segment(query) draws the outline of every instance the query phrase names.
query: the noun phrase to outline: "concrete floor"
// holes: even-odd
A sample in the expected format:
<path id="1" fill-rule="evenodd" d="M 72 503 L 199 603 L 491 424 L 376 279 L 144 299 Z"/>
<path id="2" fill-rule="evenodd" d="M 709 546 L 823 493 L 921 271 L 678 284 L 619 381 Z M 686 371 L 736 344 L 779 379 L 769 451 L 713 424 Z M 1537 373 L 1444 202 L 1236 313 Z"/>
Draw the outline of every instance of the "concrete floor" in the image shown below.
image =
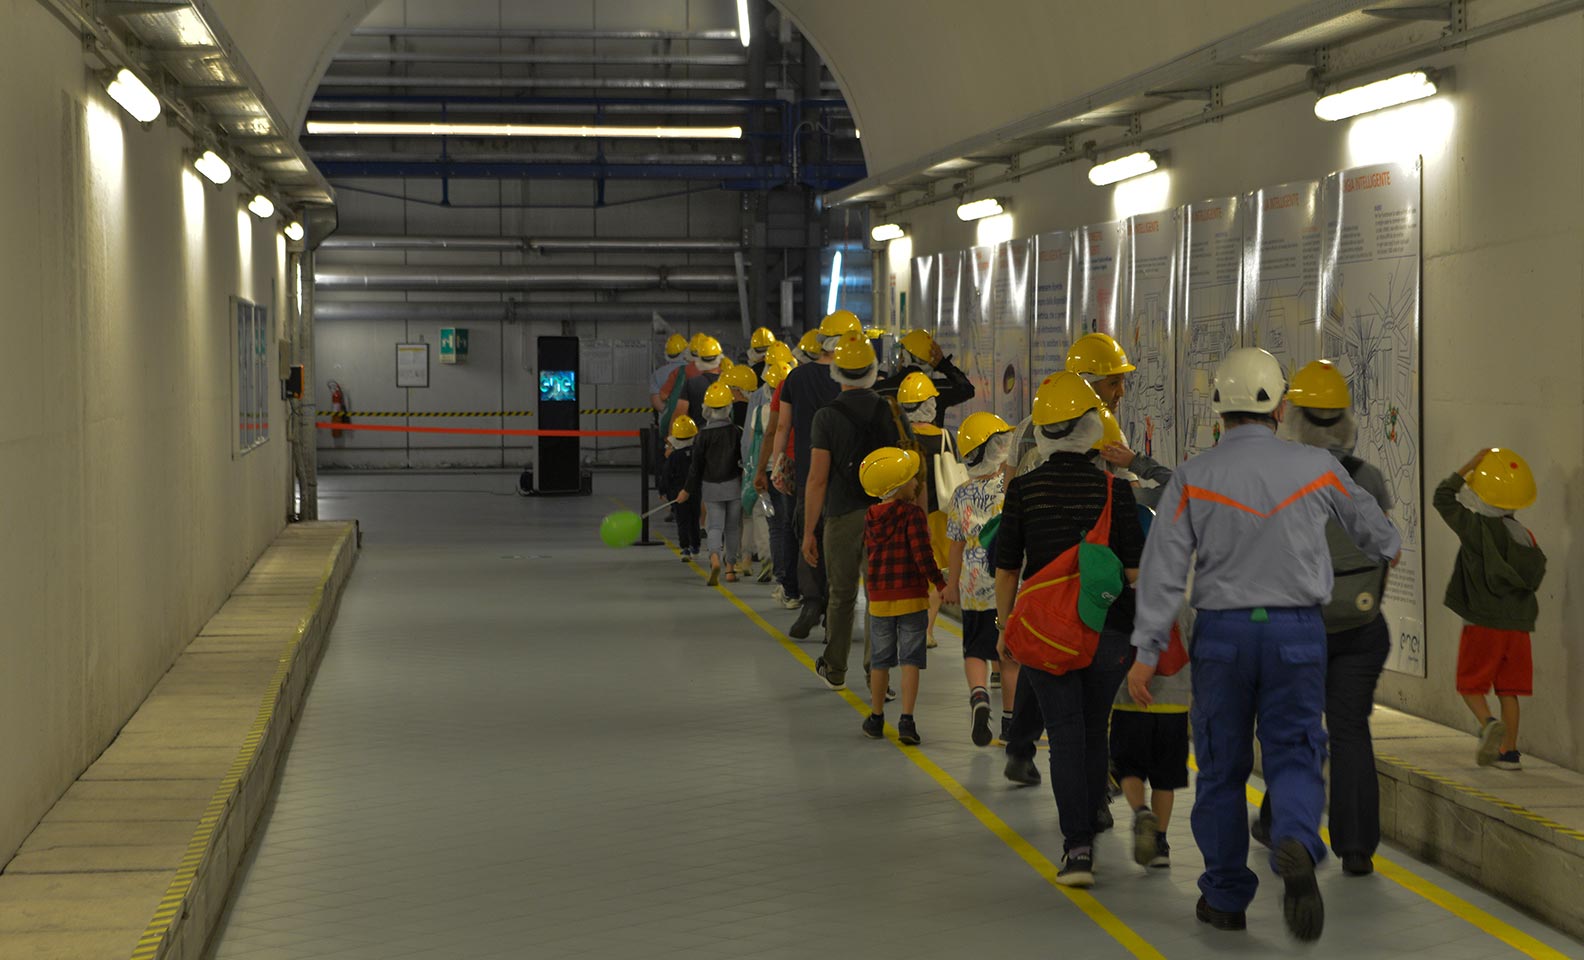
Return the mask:
<path id="1" fill-rule="evenodd" d="M 923 683 L 918 751 L 861 737 L 857 699 L 825 691 L 806 666 L 818 646 L 776 639 L 757 620 L 784 630 L 791 620 L 758 584 L 734 584 L 739 607 L 663 547 L 607 550 L 596 537 L 599 516 L 637 497 L 634 479 L 602 475 L 592 499 L 520 499 L 508 474 L 324 476 L 322 514 L 361 520 L 365 542 L 266 821 L 211 952 L 215 960 L 283 958 L 762 957 L 1269 957 L 1297 951 L 1280 922 L 1279 883 L 1266 879 L 1243 934 L 1215 933 L 1192 919 L 1200 861 L 1187 828 L 1188 790 L 1171 827 L 1174 868 L 1148 873 L 1132 864 L 1123 832 L 1102 837 L 1094 896 L 1065 894 L 1041 876 L 1061 852 L 1049 788 L 1015 789 L 1001 777 L 1002 752 L 969 744 L 959 648 L 945 631 Z M 1408 880 L 1344 878 L 1333 862 L 1322 869 L 1330 923 L 1306 957 L 1424 958 L 1584 957 L 1584 947 L 1431 867 L 1386 849 Z"/>

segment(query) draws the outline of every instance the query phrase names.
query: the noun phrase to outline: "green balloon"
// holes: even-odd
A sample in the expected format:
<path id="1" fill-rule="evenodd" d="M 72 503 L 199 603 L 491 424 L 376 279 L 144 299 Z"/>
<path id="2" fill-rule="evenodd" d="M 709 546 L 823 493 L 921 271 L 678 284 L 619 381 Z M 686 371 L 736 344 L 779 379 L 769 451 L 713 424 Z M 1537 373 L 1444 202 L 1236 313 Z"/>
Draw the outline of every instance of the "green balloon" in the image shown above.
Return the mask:
<path id="1" fill-rule="evenodd" d="M 604 516 L 600 526 L 600 538 L 609 547 L 625 547 L 636 543 L 641 533 L 642 520 L 637 514 L 630 511 L 620 511 Z"/>

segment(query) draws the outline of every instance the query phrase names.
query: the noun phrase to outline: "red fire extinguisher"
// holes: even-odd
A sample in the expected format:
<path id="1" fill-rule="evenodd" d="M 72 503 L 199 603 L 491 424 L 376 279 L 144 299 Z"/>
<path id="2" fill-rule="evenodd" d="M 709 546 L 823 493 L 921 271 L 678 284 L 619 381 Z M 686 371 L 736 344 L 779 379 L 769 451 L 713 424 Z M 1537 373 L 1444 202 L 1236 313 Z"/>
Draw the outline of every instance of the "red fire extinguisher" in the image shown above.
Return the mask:
<path id="1" fill-rule="evenodd" d="M 331 420 L 332 424 L 348 424 L 352 422 L 344 390 L 336 380 L 328 381 L 332 411 Z M 331 432 L 333 438 L 341 438 L 346 431 L 332 425 Z"/>

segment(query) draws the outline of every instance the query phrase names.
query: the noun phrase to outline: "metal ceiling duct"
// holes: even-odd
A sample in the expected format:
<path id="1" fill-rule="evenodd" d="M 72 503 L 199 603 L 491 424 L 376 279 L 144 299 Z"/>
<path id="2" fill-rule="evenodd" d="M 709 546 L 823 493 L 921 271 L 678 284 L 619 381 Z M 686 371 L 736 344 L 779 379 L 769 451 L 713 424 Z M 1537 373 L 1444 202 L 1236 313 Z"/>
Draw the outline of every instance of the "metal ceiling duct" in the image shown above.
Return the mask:
<path id="1" fill-rule="evenodd" d="M 468 302 L 321 301 L 314 308 L 315 321 L 472 322 L 544 320 L 649 320 L 655 312 L 666 318 L 706 319 L 737 315 L 740 309 L 738 301 L 734 299 L 699 301 L 599 301 L 513 301 L 492 303 Z"/>
<path id="2" fill-rule="evenodd" d="M 742 244 L 734 239 L 680 238 L 570 238 L 423 236 L 389 235 L 336 235 L 325 240 L 320 249 L 436 250 L 557 253 L 566 252 L 653 252 L 676 253 L 730 253 L 742 249 Z"/>
<path id="3" fill-rule="evenodd" d="M 734 269 L 706 267 L 571 267 L 567 268 L 390 266 L 353 264 L 347 265 L 316 264 L 315 285 L 319 292 L 350 290 L 509 292 L 558 289 L 628 290 L 633 289 L 673 289 L 678 290 L 735 289 L 737 280 Z"/>
<path id="4" fill-rule="evenodd" d="M 448 38 L 490 40 L 507 39 L 556 40 L 679 40 L 736 41 L 740 38 L 735 30 L 723 29 L 698 31 L 590 29 L 477 28 L 438 27 L 370 27 L 354 28 L 353 36 Z"/>
<path id="5" fill-rule="evenodd" d="M 341 87 L 390 87 L 451 89 L 481 88 L 522 89 L 677 90 L 713 91 L 742 91 L 746 85 L 744 79 L 713 79 L 632 77 L 494 77 L 438 76 L 363 76 L 344 74 L 328 74 L 320 79 L 320 88 Z"/>
<path id="6" fill-rule="evenodd" d="M 459 62 L 494 64 L 640 66 L 646 65 L 673 66 L 723 67 L 741 66 L 746 63 L 746 57 L 735 54 L 617 54 L 573 53 L 484 53 L 448 51 L 343 51 L 335 54 L 334 61 L 340 63 L 454 63 Z"/>
<path id="7" fill-rule="evenodd" d="M 508 99 L 490 100 L 482 102 L 452 99 L 420 100 L 401 98 L 336 98 L 314 98 L 309 107 L 314 114 L 335 113 L 444 113 L 449 119 L 458 114 L 506 115 L 511 114 L 681 115 L 729 115 L 746 113 L 755 105 L 748 103 L 737 104 L 729 101 L 700 102 L 657 100 L 630 102 L 611 102 L 592 100 L 580 103 L 562 103 Z M 821 108 L 827 113 L 846 113 L 846 106 Z"/>
<path id="8" fill-rule="evenodd" d="M 453 144 L 444 155 L 437 150 L 419 151 L 389 151 L 373 149 L 323 149 L 313 145 L 323 138 L 304 137 L 310 143 L 309 152 L 315 163 L 341 161 L 383 163 L 411 163 L 415 162 L 580 164 L 604 162 L 614 164 L 742 164 L 747 160 L 743 153 L 626 153 L 615 151 L 574 153 L 526 150 L 513 152 L 458 150 Z"/>

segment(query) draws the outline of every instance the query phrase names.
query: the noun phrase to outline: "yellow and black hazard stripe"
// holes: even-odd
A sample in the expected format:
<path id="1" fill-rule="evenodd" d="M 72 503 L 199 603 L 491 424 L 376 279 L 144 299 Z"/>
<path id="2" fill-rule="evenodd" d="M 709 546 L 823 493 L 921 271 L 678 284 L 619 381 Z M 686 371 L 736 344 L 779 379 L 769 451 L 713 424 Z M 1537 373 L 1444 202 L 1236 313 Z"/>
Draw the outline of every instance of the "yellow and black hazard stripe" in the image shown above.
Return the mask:
<path id="1" fill-rule="evenodd" d="M 607 415 L 630 414 L 646 413 L 653 412 L 651 407 L 616 407 L 612 408 L 601 408 L 580 410 L 580 414 L 587 415 Z"/>

